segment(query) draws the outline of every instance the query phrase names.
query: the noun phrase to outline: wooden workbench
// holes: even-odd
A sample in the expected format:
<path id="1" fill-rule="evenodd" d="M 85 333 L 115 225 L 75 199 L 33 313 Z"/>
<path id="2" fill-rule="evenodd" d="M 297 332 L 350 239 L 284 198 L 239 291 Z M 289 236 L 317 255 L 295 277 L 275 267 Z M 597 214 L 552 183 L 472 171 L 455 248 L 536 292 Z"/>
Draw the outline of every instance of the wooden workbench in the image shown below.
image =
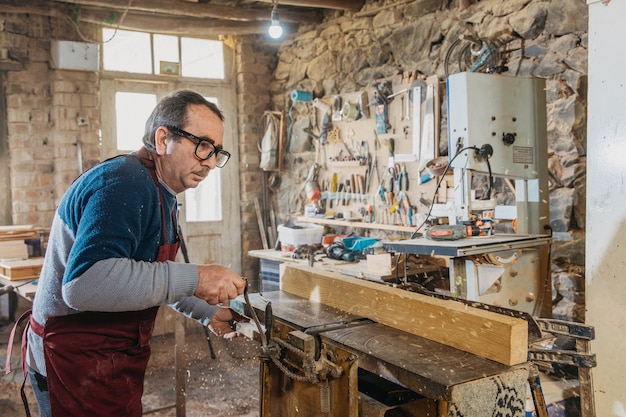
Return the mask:
<path id="1" fill-rule="evenodd" d="M 0 276 L 0 283 L 4 286 L 11 285 L 15 288 L 14 292 L 26 299 L 32 302 L 34 298 L 37 289 L 36 280 L 32 278 L 30 279 L 16 281 L 14 280 L 9 280 L 4 277 Z"/>
<path id="2" fill-rule="evenodd" d="M 325 256 L 316 255 L 314 267 L 329 271 L 334 271 L 344 275 L 366 279 L 373 281 L 387 281 L 396 277 L 392 275 L 379 273 L 368 268 L 367 263 L 363 260 L 355 262 L 350 262 L 332 259 Z M 292 258 L 292 252 L 279 251 L 272 249 L 265 249 L 261 250 L 250 250 L 247 255 L 264 260 L 281 263 L 292 263 L 298 265 L 308 265 L 308 259 L 296 259 Z"/>
<path id="3" fill-rule="evenodd" d="M 36 284 L 43 264 L 43 257 L 37 257 L 24 260 L 0 260 L 0 283 L 4 286 L 10 285 L 14 287 L 14 292 L 26 299 L 32 302 L 37 288 Z"/>
<path id="4" fill-rule="evenodd" d="M 271 303 L 274 320 L 294 329 L 318 335 L 322 343 L 339 347 L 355 355 L 359 368 L 397 384 L 438 403 L 439 416 L 457 416 L 490 417 L 500 412 L 513 417 L 524 417 L 529 369 L 526 363 L 514 366 L 509 366 L 377 323 L 332 307 L 289 294 L 282 291 L 264 293 L 262 298 L 257 294 L 250 294 L 251 303 L 263 320 L 264 307 L 267 300 Z M 245 309 L 241 297 L 234 304 L 235 308 Z"/>

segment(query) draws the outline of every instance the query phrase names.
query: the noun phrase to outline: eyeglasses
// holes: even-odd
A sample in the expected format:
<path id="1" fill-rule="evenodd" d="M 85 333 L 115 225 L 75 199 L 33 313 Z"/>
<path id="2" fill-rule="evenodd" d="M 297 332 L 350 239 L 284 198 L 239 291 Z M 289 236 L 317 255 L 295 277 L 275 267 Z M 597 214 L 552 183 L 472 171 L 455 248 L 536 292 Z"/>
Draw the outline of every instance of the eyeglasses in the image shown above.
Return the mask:
<path id="1" fill-rule="evenodd" d="M 216 162 L 216 166 L 220 168 L 224 167 L 232 155 L 227 151 L 223 150 L 220 146 L 215 146 L 214 141 L 208 138 L 201 138 L 172 125 L 166 125 L 164 126 L 175 135 L 186 138 L 192 141 L 196 144 L 194 155 L 201 160 L 207 160 L 215 154 Z"/>

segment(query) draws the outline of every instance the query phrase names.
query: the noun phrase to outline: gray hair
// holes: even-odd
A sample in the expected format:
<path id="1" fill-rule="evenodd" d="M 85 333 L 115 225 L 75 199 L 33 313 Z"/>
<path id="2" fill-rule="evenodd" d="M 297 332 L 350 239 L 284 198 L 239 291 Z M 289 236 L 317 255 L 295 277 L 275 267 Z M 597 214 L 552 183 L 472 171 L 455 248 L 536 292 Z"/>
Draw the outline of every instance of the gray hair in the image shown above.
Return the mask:
<path id="1" fill-rule="evenodd" d="M 182 128 L 186 125 L 188 115 L 187 111 L 189 105 L 203 105 L 210 109 L 222 121 L 224 121 L 224 116 L 222 112 L 214 103 L 210 102 L 197 92 L 190 90 L 179 90 L 168 95 L 159 102 L 152 112 L 145 125 L 145 132 L 143 138 L 143 143 L 148 151 L 153 151 L 156 149 L 155 144 L 155 138 L 156 130 L 162 126 L 170 125 Z"/>

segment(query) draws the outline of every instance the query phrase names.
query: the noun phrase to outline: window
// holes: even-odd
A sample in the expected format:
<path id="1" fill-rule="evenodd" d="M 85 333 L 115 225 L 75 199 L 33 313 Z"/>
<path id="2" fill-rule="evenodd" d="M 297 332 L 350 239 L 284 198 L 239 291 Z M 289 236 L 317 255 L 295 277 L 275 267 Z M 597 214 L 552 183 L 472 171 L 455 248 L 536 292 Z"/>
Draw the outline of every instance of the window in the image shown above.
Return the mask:
<path id="1" fill-rule="evenodd" d="M 202 39 L 186 38 L 181 38 L 182 56 L 182 75 L 185 77 L 190 77 L 205 78 L 204 74 L 211 74 L 211 78 L 224 79 L 224 69 L 223 60 L 222 42 L 208 41 Z"/>
<path id="2" fill-rule="evenodd" d="M 157 105 L 157 98 L 156 94 L 125 92 L 116 92 L 115 99 L 116 129 L 117 151 L 131 151 L 139 149 L 142 145 L 142 138 L 144 134 L 144 123 L 140 122 L 147 120 L 152 110 Z"/>
<path id="3" fill-rule="evenodd" d="M 225 76 L 224 54 L 222 41 L 121 30 L 102 28 L 102 36 L 104 43 L 102 49 L 103 70 L 134 73 L 223 80 Z"/>
<path id="4" fill-rule="evenodd" d="M 201 182 L 196 188 L 189 189 L 185 191 L 185 211 L 187 222 L 218 221 L 222 219 L 221 201 L 219 197 L 221 194 L 221 171 L 219 168 L 211 171 L 206 179 Z"/>
<path id="5" fill-rule="evenodd" d="M 129 72 L 135 73 L 148 74 L 152 73 L 152 68 L 150 58 L 151 54 L 150 41 L 150 34 L 146 33 L 126 31 L 118 30 L 116 34 L 115 31 L 108 29 L 103 29 L 103 39 L 110 39 L 110 41 L 104 44 L 102 49 L 103 53 L 103 66 L 104 70 Z"/>
<path id="6" fill-rule="evenodd" d="M 175 36 L 161 35 L 153 34 L 154 50 L 154 67 L 156 72 L 160 74 L 173 75 L 180 75 L 179 56 L 179 39 Z"/>
<path id="7" fill-rule="evenodd" d="M 221 169 L 217 168 L 212 170 L 206 178 L 195 188 L 189 189 L 185 191 L 185 204 L 186 218 L 187 222 L 217 221 L 222 220 L 222 215 L 221 190 Z M 219 106 L 217 98 L 211 97 L 204 97 L 209 101 L 214 103 Z"/>

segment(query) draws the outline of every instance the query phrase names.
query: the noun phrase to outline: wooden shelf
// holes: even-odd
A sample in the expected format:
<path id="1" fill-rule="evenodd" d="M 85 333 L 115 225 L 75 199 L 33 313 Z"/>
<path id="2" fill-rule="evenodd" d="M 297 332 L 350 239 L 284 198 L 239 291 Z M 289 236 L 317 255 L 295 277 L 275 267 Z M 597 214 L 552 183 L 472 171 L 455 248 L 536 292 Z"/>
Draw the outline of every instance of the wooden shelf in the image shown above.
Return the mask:
<path id="1" fill-rule="evenodd" d="M 381 230 L 402 232 L 411 233 L 415 230 L 415 226 L 405 226 L 362 222 L 354 221 L 321 218 L 315 217 L 308 217 L 300 216 L 296 219 L 301 222 L 305 222 L 326 225 L 357 228 Z"/>

